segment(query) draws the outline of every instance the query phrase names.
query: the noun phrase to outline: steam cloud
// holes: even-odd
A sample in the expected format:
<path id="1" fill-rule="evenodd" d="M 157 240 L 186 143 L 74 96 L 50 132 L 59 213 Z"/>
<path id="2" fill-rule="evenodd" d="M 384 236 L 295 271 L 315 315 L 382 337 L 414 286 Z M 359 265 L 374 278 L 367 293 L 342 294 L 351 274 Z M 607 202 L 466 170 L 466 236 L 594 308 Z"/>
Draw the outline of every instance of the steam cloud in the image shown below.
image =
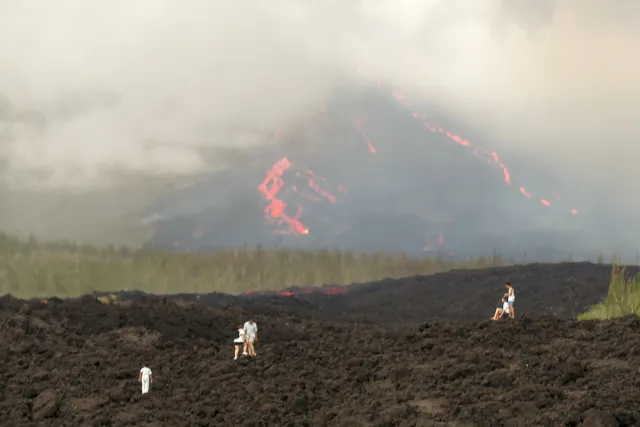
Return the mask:
<path id="1" fill-rule="evenodd" d="M 267 133 L 324 102 L 336 83 L 360 71 L 396 86 L 417 99 L 426 97 L 481 130 L 495 148 L 515 153 L 547 168 L 557 180 L 592 198 L 593 205 L 613 204 L 616 210 L 635 211 L 635 196 L 640 188 L 635 166 L 640 150 L 636 135 L 640 122 L 640 59 L 640 3 L 633 0 L 330 0 L 316 1 L 274 0 L 262 2 L 243 0 L 136 0 L 42 2 L 37 0 L 5 0 L 0 6 L 0 178 L 15 191 L 24 188 L 90 189 L 105 184 L 114 173 L 129 172 L 165 176 L 190 176 L 223 166 L 210 155 L 220 148 L 246 148 L 265 143 Z"/>

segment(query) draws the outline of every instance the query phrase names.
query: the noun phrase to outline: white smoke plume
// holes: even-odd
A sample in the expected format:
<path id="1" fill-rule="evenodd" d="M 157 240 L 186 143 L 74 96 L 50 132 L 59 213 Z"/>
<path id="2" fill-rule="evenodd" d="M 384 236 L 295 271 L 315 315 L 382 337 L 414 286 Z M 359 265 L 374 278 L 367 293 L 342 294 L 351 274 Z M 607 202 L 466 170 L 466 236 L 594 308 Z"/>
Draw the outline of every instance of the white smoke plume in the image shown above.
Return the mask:
<path id="1" fill-rule="evenodd" d="M 116 172 L 182 177 L 201 173 L 220 166 L 202 154 L 220 148 L 243 148 L 265 143 L 267 133 L 323 103 L 337 81 L 361 72 L 396 86 L 412 97 L 436 101 L 483 132 L 493 145 L 544 165 L 563 182 L 580 182 L 587 192 L 600 192 L 621 209 L 634 207 L 621 194 L 640 190 L 634 166 L 640 150 L 636 135 L 640 124 L 640 3 L 634 0 L 327 0 L 319 1 L 179 0 L 4 0 L 0 5 L 0 179 L 15 191 L 26 188 L 88 189 L 105 185 Z"/>

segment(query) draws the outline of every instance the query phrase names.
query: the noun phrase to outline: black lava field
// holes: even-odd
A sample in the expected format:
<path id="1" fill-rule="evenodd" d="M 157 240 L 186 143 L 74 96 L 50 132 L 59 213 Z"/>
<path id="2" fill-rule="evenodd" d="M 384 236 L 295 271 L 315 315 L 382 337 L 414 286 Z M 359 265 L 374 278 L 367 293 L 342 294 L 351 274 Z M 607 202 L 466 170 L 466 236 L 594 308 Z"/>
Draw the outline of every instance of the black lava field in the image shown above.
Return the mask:
<path id="1" fill-rule="evenodd" d="M 128 293 L 107 305 L 95 295 L 71 300 L 25 301 L 6 296 L 0 299 L 1 346 L 0 359 L 0 425 L 7 426 L 489 426 L 631 426 L 640 424 L 640 379 L 637 374 L 640 357 L 640 320 L 633 316 L 611 321 L 577 321 L 574 317 L 605 297 L 611 267 L 586 263 L 531 265 L 471 271 L 461 271 L 309 292 L 297 288 L 284 295 L 273 294 L 234 296 L 220 294 L 163 296 Z M 233 339 L 238 335 L 234 327 L 253 315 L 260 328 L 257 357 L 233 360 Z M 516 290 L 517 320 L 490 321 L 508 279 Z M 143 364 L 154 371 L 150 394 L 142 395 L 136 378 Z"/>

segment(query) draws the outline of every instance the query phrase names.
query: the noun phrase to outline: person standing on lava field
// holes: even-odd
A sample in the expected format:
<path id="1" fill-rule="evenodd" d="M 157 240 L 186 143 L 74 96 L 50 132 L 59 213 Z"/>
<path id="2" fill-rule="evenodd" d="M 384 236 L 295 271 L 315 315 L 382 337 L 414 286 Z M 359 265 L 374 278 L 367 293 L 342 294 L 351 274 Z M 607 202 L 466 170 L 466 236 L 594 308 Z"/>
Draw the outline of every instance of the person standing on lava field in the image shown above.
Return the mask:
<path id="1" fill-rule="evenodd" d="M 509 305 L 509 314 L 512 319 L 515 319 L 515 311 L 514 307 L 515 297 L 515 292 L 513 288 L 510 283 L 511 282 L 505 282 L 505 286 L 507 289 L 507 293 L 504 294 L 504 298 L 505 296 Z"/>
<path id="2" fill-rule="evenodd" d="M 254 345 L 258 340 L 258 335 L 257 337 L 258 329 L 257 325 L 252 317 L 244 324 L 244 330 L 246 334 L 246 338 L 248 353 L 249 356 L 256 356 Z"/>
<path id="3" fill-rule="evenodd" d="M 142 394 L 145 394 L 149 392 L 149 387 L 152 382 L 152 373 L 151 369 L 145 366 L 142 367 L 139 373 L 138 382 L 142 384 Z"/>
<path id="4" fill-rule="evenodd" d="M 505 297 L 504 299 L 504 296 L 501 300 L 503 304 L 502 308 L 498 307 L 496 310 L 492 320 L 498 320 L 504 316 L 504 314 L 509 314 L 509 311 L 510 307 Z"/>
<path id="5" fill-rule="evenodd" d="M 245 330 L 244 330 L 242 325 L 238 325 L 237 327 L 239 335 L 238 337 L 234 339 L 234 345 L 235 349 L 234 360 L 238 360 L 238 354 L 241 347 L 243 348 L 243 355 L 247 355 L 246 348 L 247 345 L 246 340 Z"/>

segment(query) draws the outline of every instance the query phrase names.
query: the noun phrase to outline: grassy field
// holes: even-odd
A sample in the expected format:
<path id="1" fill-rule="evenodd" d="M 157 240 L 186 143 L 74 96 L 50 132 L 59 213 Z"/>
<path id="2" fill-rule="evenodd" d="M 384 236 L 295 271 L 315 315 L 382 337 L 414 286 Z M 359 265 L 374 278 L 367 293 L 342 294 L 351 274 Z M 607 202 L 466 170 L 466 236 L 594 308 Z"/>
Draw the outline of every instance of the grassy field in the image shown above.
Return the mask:
<path id="1" fill-rule="evenodd" d="M 640 274 L 630 277 L 625 277 L 625 269 L 614 265 L 612 270 L 610 283 L 607 295 L 602 303 L 592 306 L 589 311 L 578 316 L 578 320 L 602 320 L 615 318 L 631 314 L 640 315 Z"/>
<path id="2" fill-rule="evenodd" d="M 71 297 L 98 291 L 140 290 L 152 293 L 206 293 L 215 291 L 236 294 L 248 291 L 275 290 L 295 286 L 339 285 L 420 274 L 430 274 L 455 269 L 470 269 L 509 265 L 517 262 L 494 255 L 462 261 L 439 256 L 420 258 L 380 253 L 359 253 L 335 251 L 309 251 L 278 249 L 243 248 L 205 253 L 179 253 L 132 249 L 124 247 L 80 245 L 67 242 L 42 242 L 35 239 L 23 239 L 0 233 L 0 294 L 10 294 L 22 298 L 59 296 Z M 614 265 L 608 294 L 602 303 L 593 306 L 591 310 L 579 316 L 578 320 L 609 319 L 630 314 L 640 315 L 640 275 L 631 278 L 625 277 L 625 270 Z"/>
<path id="3" fill-rule="evenodd" d="M 205 253 L 173 253 L 157 251 L 72 244 L 65 242 L 52 243 L 40 242 L 34 239 L 25 240 L 0 233 L 0 294 L 10 293 L 20 298 L 57 296 L 64 297 L 76 296 L 96 291 L 139 290 L 156 293 L 204 293 L 217 291 L 234 294 L 259 290 L 275 290 L 293 286 L 311 286 L 345 284 L 419 274 L 429 274 L 454 269 L 502 266 L 514 263 L 496 255 L 464 261 L 448 259 L 443 256 L 423 258 L 377 253 L 366 254 L 336 251 L 307 251 L 280 249 L 267 250 L 242 248 L 234 250 Z"/>

